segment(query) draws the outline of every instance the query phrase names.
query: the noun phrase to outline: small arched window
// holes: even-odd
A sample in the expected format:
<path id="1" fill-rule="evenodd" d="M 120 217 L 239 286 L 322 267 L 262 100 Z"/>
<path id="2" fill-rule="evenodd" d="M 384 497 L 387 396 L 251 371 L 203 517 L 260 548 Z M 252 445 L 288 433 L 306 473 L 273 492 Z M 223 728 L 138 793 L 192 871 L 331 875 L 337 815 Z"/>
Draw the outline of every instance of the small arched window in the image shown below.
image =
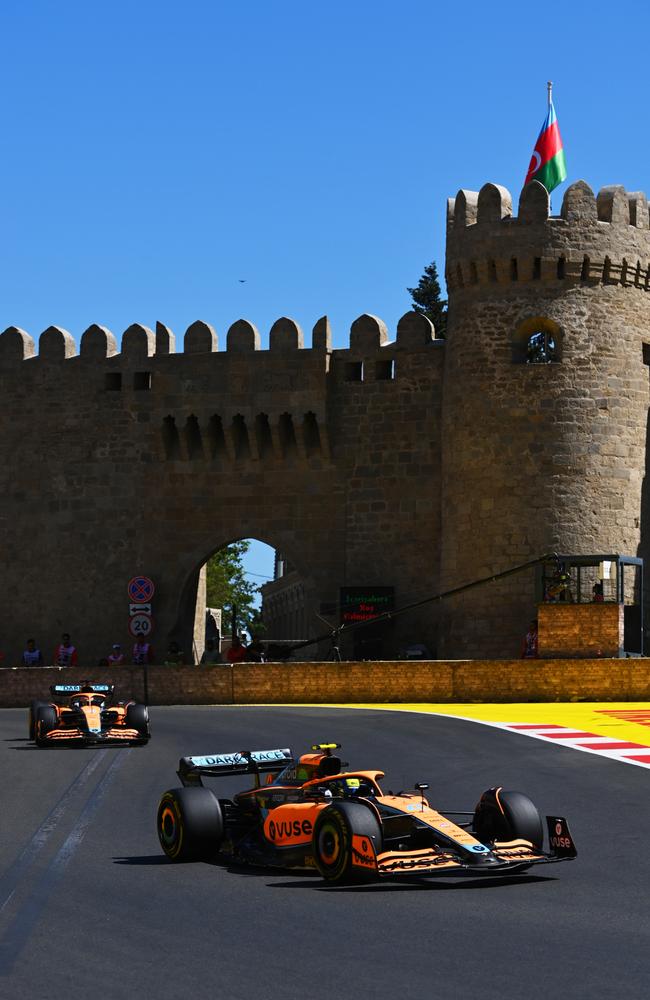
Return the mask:
<path id="1" fill-rule="evenodd" d="M 561 361 L 562 349 L 562 332 L 558 324 L 547 318 L 541 317 L 531 317 L 520 324 L 514 334 L 512 344 L 512 362 L 523 364 L 542 364 L 557 363 Z"/>

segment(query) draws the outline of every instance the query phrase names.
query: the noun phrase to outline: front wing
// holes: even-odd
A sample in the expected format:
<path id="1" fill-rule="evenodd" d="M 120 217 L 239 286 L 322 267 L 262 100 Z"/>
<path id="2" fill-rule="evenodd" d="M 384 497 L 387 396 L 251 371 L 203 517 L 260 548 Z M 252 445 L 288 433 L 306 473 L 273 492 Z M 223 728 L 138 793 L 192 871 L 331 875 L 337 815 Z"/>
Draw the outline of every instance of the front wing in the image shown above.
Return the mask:
<path id="1" fill-rule="evenodd" d="M 370 839 L 354 836 L 352 840 L 352 868 L 371 870 L 379 877 L 388 878 L 411 875 L 441 876 L 450 875 L 475 877 L 519 873 L 534 865 L 554 863 L 574 859 L 577 854 L 566 820 L 562 817 L 550 817 L 546 818 L 551 851 L 545 852 L 536 848 L 528 841 L 521 839 L 505 842 L 497 842 L 484 854 L 474 854 L 471 860 L 464 860 L 461 854 L 433 848 L 399 851 L 384 851 L 375 856 Z"/>
<path id="2" fill-rule="evenodd" d="M 143 737 L 136 729 L 124 727 L 111 727 L 99 733 L 85 731 L 75 727 L 66 728 L 62 727 L 49 731 L 40 741 L 40 745 L 77 745 L 90 746 L 123 745 L 147 742 L 148 737 Z"/>

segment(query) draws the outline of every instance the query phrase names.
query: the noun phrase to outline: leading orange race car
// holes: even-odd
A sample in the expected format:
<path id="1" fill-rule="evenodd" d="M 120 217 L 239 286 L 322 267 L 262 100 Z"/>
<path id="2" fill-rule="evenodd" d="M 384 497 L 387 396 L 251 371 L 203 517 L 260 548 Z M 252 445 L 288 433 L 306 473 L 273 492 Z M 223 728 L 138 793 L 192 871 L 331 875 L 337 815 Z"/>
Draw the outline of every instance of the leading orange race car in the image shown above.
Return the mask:
<path id="1" fill-rule="evenodd" d="M 573 859 L 577 853 L 564 817 L 546 816 L 549 849 L 545 852 L 543 822 L 535 805 L 523 793 L 492 787 L 483 793 L 473 811 L 436 811 L 424 795 L 428 785 L 417 783 L 413 791 L 383 792 L 379 783 L 385 774 L 379 770 L 350 771 L 334 752 L 340 744 L 315 744 L 309 752 L 295 759 L 289 749 L 247 751 L 180 758 L 178 774 L 183 786 L 163 793 L 156 818 L 159 839 L 166 856 L 176 862 L 225 858 L 237 862 L 299 870 L 317 869 L 327 882 L 342 884 L 405 876 L 491 875 L 518 874 L 531 866 Z M 201 779 L 253 773 L 254 787 L 236 794 L 234 800 L 218 799 Z"/>

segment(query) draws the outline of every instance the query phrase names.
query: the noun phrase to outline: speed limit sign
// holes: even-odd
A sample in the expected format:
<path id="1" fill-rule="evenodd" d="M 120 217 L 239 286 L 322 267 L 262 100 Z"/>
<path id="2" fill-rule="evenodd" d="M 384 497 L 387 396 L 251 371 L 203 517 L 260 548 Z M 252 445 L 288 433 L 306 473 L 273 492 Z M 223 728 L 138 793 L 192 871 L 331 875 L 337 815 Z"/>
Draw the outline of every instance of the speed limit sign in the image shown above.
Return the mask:
<path id="1" fill-rule="evenodd" d="M 153 627 L 151 616 L 143 613 L 139 613 L 131 617 L 129 621 L 129 631 L 132 636 L 136 638 L 142 638 L 150 635 Z"/>

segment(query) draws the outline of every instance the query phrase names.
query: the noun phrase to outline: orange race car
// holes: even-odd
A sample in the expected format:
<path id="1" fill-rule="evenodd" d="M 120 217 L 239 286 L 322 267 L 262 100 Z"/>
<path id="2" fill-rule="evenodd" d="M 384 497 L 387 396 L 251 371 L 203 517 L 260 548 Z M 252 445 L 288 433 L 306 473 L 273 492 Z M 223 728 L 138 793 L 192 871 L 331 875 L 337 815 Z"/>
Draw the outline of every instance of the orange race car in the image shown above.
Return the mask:
<path id="1" fill-rule="evenodd" d="M 132 701 L 113 703 L 114 685 L 82 683 L 78 684 L 58 684 L 50 687 L 53 702 L 32 701 L 29 711 L 29 737 L 40 747 L 58 745 L 142 745 L 147 743 L 150 737 L 148 710 L 146 706 Z"/>
<path id="2" fill-rule="evenodd" d="M 531 866 L 576 858 L 576 851 L 564 817 L 546 816 L 550 849 L 545 852 L 542 818 L 533 803 L 523 794 L 494 786 L 483 793 L 473 811 L 435 810 L 423 794 L 429 785 L 417 783 L 413 791 L 383 792 L 379 784 L 383 771 L 351 771 L 333 752 L 340 744 L 315 744 L 309 752 L 295 759 L 289 749 L 247 751 L 180 758 L 178 775 L 184 787 L 165 791 L 158 806 L 157 831 L 164 853 L 173 861 L 208 860 L 220 856 L 239 862 L 293 869 L 317 869 L 328 882 L 339 884 L 400 876 L 497 875 L 519 873 Z M 233 800 L 219 799 L 201 783 L 204 777 L 222 777 L 243 774 L 255 775 L 254 788 L 236 794 Z"/>

